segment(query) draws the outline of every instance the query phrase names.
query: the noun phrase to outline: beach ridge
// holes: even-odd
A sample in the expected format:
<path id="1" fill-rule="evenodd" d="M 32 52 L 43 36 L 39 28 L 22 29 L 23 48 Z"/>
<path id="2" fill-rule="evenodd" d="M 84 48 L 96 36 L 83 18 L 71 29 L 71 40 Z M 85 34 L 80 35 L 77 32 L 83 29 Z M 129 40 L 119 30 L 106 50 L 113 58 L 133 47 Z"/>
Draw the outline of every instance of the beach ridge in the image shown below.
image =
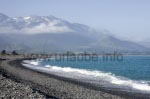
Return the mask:
<path id="1" fill-rule="evenodd" d="M 81 86 L 80 82 L 71 83 L 74 81 L 67 81 L 60 77 L 61 78 L 51 75 L 47 75 L 42 73 L 27 69 L 27 68 L 21 66 L 22 59 L 23 61 L 24 59 L 22 58 L 20 59 L 10 59 L 2 62 L 0 68 L 10 75 L 12 79 L 14 79 L 28 86 L 32 89 L 36 90 L 42 94 L 43 94 L 43 99 L 45 98 L 54 99 L 119 99 L 128 98 L 132 98 L 135 96 L 127 96 L 126 93 L 117 95 L 115 95 L 115 90 L 114 92 L 112 91 L 107 93 L 106 91 L 102 90 L 97 90 L 90 88 L 88 88 L 92 86 L 85 85 L 88 87 L 83 86 Z M 142 97 L 144 96 L 140 97 L 138 98 L 144 98 Z M 139 97 L 135 97 L 136 99 Z"/>

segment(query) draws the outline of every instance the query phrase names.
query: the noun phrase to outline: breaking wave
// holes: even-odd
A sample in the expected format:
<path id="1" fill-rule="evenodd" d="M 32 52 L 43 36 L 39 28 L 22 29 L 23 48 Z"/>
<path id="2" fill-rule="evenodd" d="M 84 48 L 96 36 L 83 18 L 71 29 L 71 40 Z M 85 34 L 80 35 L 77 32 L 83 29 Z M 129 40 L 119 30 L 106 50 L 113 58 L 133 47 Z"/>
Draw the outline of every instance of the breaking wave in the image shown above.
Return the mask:
<path id="1" fill-rule="evenodd" d="M 79 80 L 83 82 L 86 82 L 98 85 L 102 85 L 104 86 L 111 87 L 111 86 L 115 88 L 116 87 L 121 88 L 128 91 L 139 91 L 146 92 L 150 93 L 150 84 L 149 86 L 148 81 L 139 81 L 133 80 L 123 77 L 118 76 L 113 74 L 110 72 L 106 72 L 93 70 L 81 69 L 68 67 L 52 66 L 50 65 L 40 66 L 39 61 L 35 61 L 31 60 L 33 61 L 25 61 L 22 63 L 25 67 L 39 71 L 47 73 L 51 73 L 56 75 L 68 78 L 73 78 L 77 80 Z"/>

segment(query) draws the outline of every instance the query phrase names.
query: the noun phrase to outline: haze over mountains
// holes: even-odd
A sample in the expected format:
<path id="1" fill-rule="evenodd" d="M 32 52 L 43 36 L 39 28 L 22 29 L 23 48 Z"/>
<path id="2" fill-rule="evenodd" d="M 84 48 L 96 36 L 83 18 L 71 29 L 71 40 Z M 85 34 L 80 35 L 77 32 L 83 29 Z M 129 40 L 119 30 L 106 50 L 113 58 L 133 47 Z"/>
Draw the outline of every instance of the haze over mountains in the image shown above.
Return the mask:
<path id="1" fill-rule="evenodd" d="M 85 25 L 76 23 L 71 23 L 62 19 L 54 17 L 55 16 L 32 16 L 20 17 L 12 18 L 0 13 L 0 50 L 1 50 L 5 49 L 9 51 L 16 50 L 22 52 L 41 52 L 46 53 L 50 52 L 63 51 L 80 51 L 105 52 L 115 51 L 130 52 L 142 52 L 146 51 L 146 47 L 143 46 L 139 44 L 133 42 L 121 40 L 111 35 L 106 34 L 102 32 L 98 32 L 91 28 Z"/>

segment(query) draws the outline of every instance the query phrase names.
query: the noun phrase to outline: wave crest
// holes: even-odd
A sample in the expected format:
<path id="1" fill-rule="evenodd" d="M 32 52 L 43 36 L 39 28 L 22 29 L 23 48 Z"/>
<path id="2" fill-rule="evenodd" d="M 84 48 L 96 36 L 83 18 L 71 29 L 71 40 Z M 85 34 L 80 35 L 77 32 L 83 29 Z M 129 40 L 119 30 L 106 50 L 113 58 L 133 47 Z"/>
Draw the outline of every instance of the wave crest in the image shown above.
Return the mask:
<path id="1" fill-rule="evenodd" d="M 111 73 L 108 73 L 100 71 L 92 70 L 80 69 L 68 67 L 53 66 L 49 65 L 41 66 L 37 66 L 39 65 L 39 61 L 26 61 L 23 65 L 28 68 L 44 72 L 48 73 L 52 73 L 57 75 L 69 78 L 73 78 L 81 80 L 82 79 L 83 81 L 83 78 L 85 82 L 89 82 L 94 84 L 98 84 L 97 85 L 101 83 L 102 82 L 106 82 L 108 84 L 116 85 L 120 87 L 126 88 L 130 88 L 130 90 L 133 89 L 131 90 L 136 90 L 150 92 L 150 86 L 147 81 L 136 81 L 129 79 L 123 77 L 117 76 Z"/>

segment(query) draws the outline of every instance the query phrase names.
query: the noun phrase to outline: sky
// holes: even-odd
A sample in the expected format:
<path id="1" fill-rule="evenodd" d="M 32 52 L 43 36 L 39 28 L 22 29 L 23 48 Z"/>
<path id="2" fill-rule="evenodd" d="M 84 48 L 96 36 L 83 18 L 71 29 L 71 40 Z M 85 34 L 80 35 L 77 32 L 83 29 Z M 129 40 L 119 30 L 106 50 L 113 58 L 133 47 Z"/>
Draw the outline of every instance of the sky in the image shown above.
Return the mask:
<path id="1" fill-rule="evenodd" d="M 99 31 L 104 31 L 104 30 L 108 31 L 114 35 L 121 38 L 136 41 L 150 41 L 150 0 L 0 0 L 0 13 L 3 13 L 11 17 L 22 16 L 34 15 L 38 15 L 43 16 L 52 15 L 56 17 L 64 19 L 70 22 L 77 23 L 85 24 L 92 27 Z"/>

